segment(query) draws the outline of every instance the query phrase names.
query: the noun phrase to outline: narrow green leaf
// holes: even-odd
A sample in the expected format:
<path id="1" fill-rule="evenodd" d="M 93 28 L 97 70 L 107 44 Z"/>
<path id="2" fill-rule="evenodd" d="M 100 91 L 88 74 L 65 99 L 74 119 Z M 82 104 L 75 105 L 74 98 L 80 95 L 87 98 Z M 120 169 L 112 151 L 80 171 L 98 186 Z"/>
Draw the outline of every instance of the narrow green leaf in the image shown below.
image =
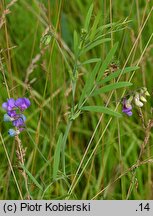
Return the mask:
<path id="1" fill-rule="evenodd" d="M 61 147 L 63 136 L 63 134 L 61 133 L 58 139 L 56 147 L 54 156 L 53 169 L 53 179 L 55 179 L 56 178 L 59 166 L 60 158 Z"/>
<path id="2" fill-rule="evenodd" d="M 122 27 L 122 26 L 126 25 L 130 22 L 132 21 L 130 20 L 126 21 L 126 20 L 122 22 L 121 21 L 117 22 L 110 23 L 102 26 L 98 27 L 96 31 L 96 36 L 97 34 L 100 35 L 104 32 L 105 29 L 105 32 L 108 27 L 108 29 L 111 28 L 113 30 L 117 29 L 121 29 Z"/>
<path id="3" fill-rule="evenodd" d="M 74 31 L 74 53 L 77 54 L 79 43 L 78 35 L 76 31 Z"/>
<path id="4" fill-rule="evenodd" d="M 99 12 L 96 17 L 94 21 L 93 25 L 91 29 L 90 40 L 91 42 L 93 40 L 96 34 L 96 30 L 101 16 L 101 12 Z"/>
<path id="5" fill-rule="evenodd" d="M 118 45 L 118 43 L 115 43 L 115 44 L 111 50 L 109 52 L 104 61 L 98 74 L 96 82 L 97 81 L 98 82 L 101 78 L 103 75 L 105 71 L 108 67 L 108 66 L 112 60 L 113 57 L 117 49 Z"/>
<path id="6" fill-rule="evenodd" d="M 101 61 L 101 58 L 92 58 L 94 59 L 90 59 L 86 61 L 85 61 L 82 63 L 80 64 L 83 65 L 93 63 Z"/>
<path id="7" fill-rule="evenodd" d="M 134 71 L 139 69 L 140 68 L 136 66 L 134 67 L 126 67 L 123 71 L 121 70 L 117 70 L 116 72 L 112 73 L 105 78 L 99 82 L 98 83 L 98 84 L 102 84 L 107 82 L 117 77 L 122 73 L 122 75 L 127 73 L 130 72 Z"/>
<path id="8" fill-rule="evenodd" d="M 85 22 L 84 28 L 88 31 L 91 18 L 93 10 L 93 5 L 92 3 L 89 9 L 86 17 Z"/>
<path id="9" fill-rule="evenodd" d="M 101 63 L 101 61 L 99 62 L 97 62 L 93 70 L 89 75 L 89 76 L 86 81 L 85 84 L 84 89 L 83 87 L 82 93 L 80 97 L 80 99 L 78 105 L 80 107 L 82 103 L 85 98 L 90 92 L 94 84 L 94 81 L 100 67 Z"/>
<path id="10" fill-rule="evenodd" d="M 29 177 L 38 188 L 43 191 L 43 188 L 34 177 L 27 169 L 26 167 L 21 164 L 20 165 Z"/>
<path id="11" fill-rule="evenodd" d="M 106 114 L 111 115 L 117 117 L 122 117 L 122 115 L 121 114 L 106 107 L 100 106 L 85 106 L 80 109 L 82 110 L 94 112 L 97 112 Z"/>
<path id="12" fill-rule="evenodd" d="M 94 41 L 85 46 L 84 49 L 80 52 L 80 56 L 81 55 L 85 53 L 99 45 L 100 45 L 105 42 L 111 41 L 111 39 L 109 38 L 104 38 L 106 39 L 102 39 Z"/>
<path id="13" fill-rule="evenodd" d="M 110 24 L 103 25 L 97 28 L 96 32 L 96 36 L 97 34 L 101 34 L 105 29 L 110 28 L 111 28 L 111 27 L 116 25 L 116 23 L 108 23 Z"/>
<path id="14" fill-rule="evenodd" d="M 132 83 L 128 82 L 118 82 L 116 83 L 110 84 L 94 91 L 92 95 L 93 96 L 108 92 L 109 92 L 116 89 L 124 87 L 127 87 L 133 85 Z"/>

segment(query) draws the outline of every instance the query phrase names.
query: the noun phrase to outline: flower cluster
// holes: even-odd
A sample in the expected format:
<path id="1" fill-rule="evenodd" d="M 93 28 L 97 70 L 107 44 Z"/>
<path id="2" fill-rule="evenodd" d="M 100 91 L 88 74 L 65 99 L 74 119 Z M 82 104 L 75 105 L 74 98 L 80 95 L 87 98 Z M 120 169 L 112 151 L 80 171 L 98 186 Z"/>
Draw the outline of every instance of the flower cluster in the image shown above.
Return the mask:
<path id="1" fill-rule="evenodd" d="M 129 97 L 127 100 L 127 98 L 123 98 L 122 105 L 123 105 L 122 112 L 129 116 L 133 115 L 132 114 L 132 105 L 133 101 L 134 103 L 137 107 L 142 107 L 145 102 L 147 102 L 146 98 L 144 97 L 146 96 L 150 96 L 149 92 L 148 92 L 146 87 L 144 87 L 140 89 L 140 91 L 133 92 Z"/>
<path id="2" fill-rule="evenodd" d="M 12 98 L 8 99 L 7 102 L 2 103 L 2 108 L 8 113 L 4 114 L 4 121 L 7 122 L 12 122 L 12 125 L 16 128 L 14 129 L 9 129 L 8 134 L 13 137 L 14 136 L 18 135 L 19 133 L 25 129 L 25 124 L 26 118 L 23 114 L 23 111 L 29 107 L 30 105 L 30 100 L 27 98 L 19 98 L 16 100 L 15 100 Z"/>

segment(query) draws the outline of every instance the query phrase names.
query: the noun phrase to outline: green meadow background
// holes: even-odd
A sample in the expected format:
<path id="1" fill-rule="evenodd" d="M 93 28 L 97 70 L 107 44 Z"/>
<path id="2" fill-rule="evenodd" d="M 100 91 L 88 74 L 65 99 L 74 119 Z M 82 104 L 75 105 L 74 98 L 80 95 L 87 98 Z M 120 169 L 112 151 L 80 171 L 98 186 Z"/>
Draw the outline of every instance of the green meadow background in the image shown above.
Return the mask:
<path id="1" fill-rule="evenodd" d="M 0 0 L 0 105 L 9 98 L 28 97 L 32 105 L 24 112 L 27 118 L 26 125 L 26 130 L 19 135 L 26 152 L 24 169 L 28 177 L 28 186 L 31 199 L 149 199 L 153 199 L 153 137 L 152 128 L 148 132 L 146 128 L 149 120 L 153 118 L 152 111 L 153 102 L 152 98 L 153 84 L 153 24 L 153 2 L 148 0 L 123 0 L 77 0 L 73 1 L 63 0 Z M 110 38 L 109 42 L 103 43 L 81 56 L 80 63 L 93 58 L 101 58 L 103 62 L 111 48 L 118 41 L 118 48 L 112 61 L 118 68 L 139 66 L 138 70 L 121 76 L 121 81 L 128 81 L 130 78 L 133 85 L 127 88 L 122 88 L 89 98 L 86 105 L 103 106 L 109 101 L 108 107 L 114 110 L 117 102 L 121 100 L 122 95 L 145 86 L 150 94 L 140 112 L 139 108 L 133 107 L 133 114 L 130 118 L 124 114 L 119 118 L 96 112 L 83 112 L 72 122 L 66 142 L 65 153 L 65 173 L 63 172 L 61 151 L 58 141 L 61 133 L 65 133 L 68 122 L 72 104 L 72 89 L 70 72 L 67 65 L 73 68 L 75 60 L 73 34 L 75 29 L 79 36 L 85 23 L 85 19 L 92 2 L 94 7 L 89 28 L 91 28 L 95 18 L 99 16 L 99 25 L 104 26 L 111 23 L 116 23 L 114 29 L 110 27 L 103 30 L 104 38 Z M 7 135 L 11 124 L 3 122 L 4 109 L 0 108 L 0 199 L 27 199 L 27 193 L 22 175 L 18 168 L 18 163 L 16 155 L 16 144 L 14 138 Z M 88 76 L 93 70 L 95 63 L 83 64 L 78 71 L 74 103 L 77 104 Z M 142 144 L 148 138 L 139 165 L 137 162 Z M 46 33 L 49 41 L 46 46 L 42 41 Z M 120 104 L 116 111 L 122 114 L 122 104 Z M 109 70 L 106 70 L 101 80 L 106 77 Z M 51 33 L 48 29 L 52 29 Z M 112 82 L 116 82 L 115 78 Z M 124 25 L 119 25 L 124 22 Z"/>

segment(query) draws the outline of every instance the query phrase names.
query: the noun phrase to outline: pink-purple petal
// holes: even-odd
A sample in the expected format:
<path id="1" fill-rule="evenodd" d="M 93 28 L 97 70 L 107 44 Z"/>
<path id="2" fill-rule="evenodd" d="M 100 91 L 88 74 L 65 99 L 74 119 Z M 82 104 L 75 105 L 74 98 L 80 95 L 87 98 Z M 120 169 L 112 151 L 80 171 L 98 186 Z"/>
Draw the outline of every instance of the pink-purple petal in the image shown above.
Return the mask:
<path id="1" fill-rule="evenodd" d="M 22 111 L 26 109 L 30 106 L 30 100 L 26 98 L 19 98 L 15 101 L 15 105 Z"/>
<path id="2" fill-rule="evenodd" d="M 23 119 L 21 118 L 19 118 L 13 121 L 13 125 L 16 127 L 20 127 L 25 125 Z"/>
<path id="3" fill-rule="evenodd" d="M 5 102 L 2 104 L 2 108 L 5 110 L 7 110 L 8 105 L 7 102 Z"/>
<path id="4" fill-rule="evenodd" d="M 17 114 L 15 110 L 11 110 L 7 112 L 10 117 L 16 117 Z"/>

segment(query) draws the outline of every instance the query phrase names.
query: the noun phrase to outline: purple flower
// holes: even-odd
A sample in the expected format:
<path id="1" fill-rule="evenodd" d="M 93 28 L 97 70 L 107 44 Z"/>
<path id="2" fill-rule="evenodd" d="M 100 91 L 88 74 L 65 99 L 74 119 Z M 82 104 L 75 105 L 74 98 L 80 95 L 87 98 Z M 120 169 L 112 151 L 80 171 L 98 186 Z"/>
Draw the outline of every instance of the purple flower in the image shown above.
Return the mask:
<path id="1" fill-rule="evenodd" d="M 18 114 L 15 119 L 15 120 L 12 121 L 13 125 L 19 129 L 21 127 L 25 126 L 26 117 L 22 114 Z"/>
<path id="2" fill-rule="evenodd" d="M 6 113 L 11 117 L 16 117 L 17 114 L 15 110 L 11 110 Z"/>
<path id="3" fill-rule="evenodd" d="M 123 105 L 122 112 L 129 116 L 132 116 L 132 106 L 127 99 L 124 98 L 122 103 Z"/>
<path id="4" fill-rule="evenodd" d="M 11 98 L 6 101 L 8 102 L 4 102 L 2 105 L 2 108 L 6 110 L 6 111 L 10 111 L 14 109 L 15 107 L 15 100 L 12 98 Z"/>
<path id="5" fill-rule="evenodd" d="M 27 98 L 18 98 L 15 102 L 15 106 L 17 107 L 22 111 L 23 111 L 29 107 L 30 105 L 30 100 Z"/>
<path id="6" fill-rule="evenodd" d="M 4 121 L 7 122 L 11 122 L 12 124 L 15 128 L 15 130 L 13 129 L 9 129 L 8 134 L 13 137 L 14 136 L 18 135 L 22 131 L 25 129 L 25 125 L 26 117 L 21 113 L 30 106 L 30 100 L 27 98 L 19 98 L 16 100 L 15 100 L 12 98 L 8 99 L 7 102 L 2 103 L 2 108 L 8 112 L 4 114 Z"/>
<path id="7" fill-rule="evenodd" d="M 12 122 L 14 126 L 18 128 L 19 127 L 25 126 L 23 118 L 19 117 L 19 118 L 15 120 Z"/>

